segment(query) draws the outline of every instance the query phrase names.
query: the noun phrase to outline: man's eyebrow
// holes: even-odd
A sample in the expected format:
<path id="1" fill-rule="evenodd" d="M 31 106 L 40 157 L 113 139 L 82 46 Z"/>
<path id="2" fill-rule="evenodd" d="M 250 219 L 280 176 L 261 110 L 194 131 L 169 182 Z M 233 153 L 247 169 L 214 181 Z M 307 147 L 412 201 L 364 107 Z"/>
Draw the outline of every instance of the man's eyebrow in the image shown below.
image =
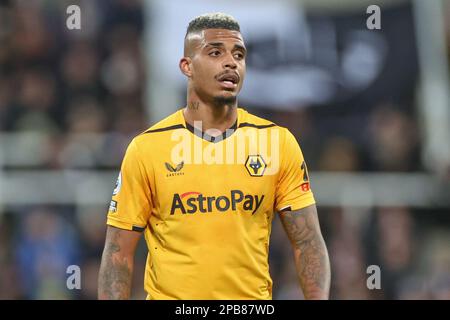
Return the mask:
<path id="1" fill-rule="evenodd" d="M 208 43 L 204 46 L 207 47 L 223 47 L 224 45 L 224 43 L 220 42 L 210 42 L 212 43 Z"/>
<path id="2" fill-rule="evenodd" d="M 207 43 L 205 46 L 205 48 L 210 47 L 224 47 L 224 43 L 220 42 L 210 42 L 212 43 Z M 241 45 L 237 44 L 235 44 L 233 50 L 236 49 L 240 50 L 244 52 L 246 52 L 247 51 L 245 47 Z"/>
<path id="3" fill-rule="evenodd" d="M 237 44 L 235 44 L 234 49 L 238 49 L 244 52 L 245 52 L 247 51 L 245 47 L 241 45 Z"/>

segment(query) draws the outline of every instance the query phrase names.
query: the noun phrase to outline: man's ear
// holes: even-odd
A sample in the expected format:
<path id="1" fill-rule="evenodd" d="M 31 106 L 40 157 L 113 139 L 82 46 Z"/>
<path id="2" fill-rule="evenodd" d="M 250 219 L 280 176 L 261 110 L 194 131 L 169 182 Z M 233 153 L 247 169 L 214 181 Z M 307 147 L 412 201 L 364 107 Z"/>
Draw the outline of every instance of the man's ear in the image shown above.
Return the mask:
<path id="1" fill-rule="evenodd" d="M 180 61 L 179 63 L 179 67 L 182 73 L 188 77 L 188 78 L 192 77 L 191 62 L 192 62 L 191 58 L 187 57 L 183 57 Z"/>

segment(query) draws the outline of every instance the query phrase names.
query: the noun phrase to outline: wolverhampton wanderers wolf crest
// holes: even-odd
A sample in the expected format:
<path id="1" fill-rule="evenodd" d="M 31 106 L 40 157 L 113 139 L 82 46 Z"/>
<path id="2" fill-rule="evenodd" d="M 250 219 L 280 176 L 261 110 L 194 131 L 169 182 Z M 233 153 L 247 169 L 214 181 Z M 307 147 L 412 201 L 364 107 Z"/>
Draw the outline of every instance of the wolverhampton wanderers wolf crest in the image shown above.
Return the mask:
<path id="1" fill-rule="evenodd" d="M 266 164 L 262 156 L 260 155 L 249 155 L 245 164 L 245 166 L 250 176 L 253 176 L 258 177 L 263 176 L 265 170 L 267 165 Z"/>

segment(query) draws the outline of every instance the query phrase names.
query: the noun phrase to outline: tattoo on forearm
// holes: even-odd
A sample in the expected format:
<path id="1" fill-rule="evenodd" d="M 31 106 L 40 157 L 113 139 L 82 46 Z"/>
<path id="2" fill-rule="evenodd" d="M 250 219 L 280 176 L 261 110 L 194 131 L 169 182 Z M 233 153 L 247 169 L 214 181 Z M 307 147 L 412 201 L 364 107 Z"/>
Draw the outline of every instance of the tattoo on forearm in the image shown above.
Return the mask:
<path id="1" fill-rule="evenodd" d="M 188 103 L 188 108 L 192 110 L 198 110 L 199 108 L 200 103 L 196 101 L 193 101 Z"/>
<path id="2" fill-rule="evenodd" d="M 294 247 L 296 264 L 301 287 L 302 287 L 306 299 L 327 299 L 329 294 L 330 278 L 330 268 L 328 255 L 325 243 L 321 234 L 316 213 L 308 211 L 303 213 L 295 212 L 284 212 L 280 217 L 288 236 Z"/>
<path id="3" fill-rule="evenodd" d="M 129 261 L 117 255 L 121 250 L 121 248 L 118 242 L 120 236 L 120 232 L 114 231 L 112 239 L 107 242 L 103 254 L 99 277 L 99 298 L 108 299 L 129 299 L 131 290 L 132 268 Z"/>

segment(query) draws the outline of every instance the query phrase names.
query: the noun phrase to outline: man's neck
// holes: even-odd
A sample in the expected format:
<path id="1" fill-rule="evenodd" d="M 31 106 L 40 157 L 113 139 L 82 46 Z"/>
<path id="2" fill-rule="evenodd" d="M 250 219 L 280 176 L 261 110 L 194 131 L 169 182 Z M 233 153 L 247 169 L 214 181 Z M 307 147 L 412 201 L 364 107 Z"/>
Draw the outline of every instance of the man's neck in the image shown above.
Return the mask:
<path id="1" fill-rule="evenodd" d="M 191 125 L 200 129 L 204 132 L 210 129 L 218 129 L 221 133 L 234 125 L 237 119 L 237 108 L 236 103 L 232 104 L 215 105 L 207 104 L 198 99 L 189 99 L 186 108 L 184 108 L 183 113 L 186 122 Z M 197 121 L 201 121 L 201 129 L 198 125 Z"/>

